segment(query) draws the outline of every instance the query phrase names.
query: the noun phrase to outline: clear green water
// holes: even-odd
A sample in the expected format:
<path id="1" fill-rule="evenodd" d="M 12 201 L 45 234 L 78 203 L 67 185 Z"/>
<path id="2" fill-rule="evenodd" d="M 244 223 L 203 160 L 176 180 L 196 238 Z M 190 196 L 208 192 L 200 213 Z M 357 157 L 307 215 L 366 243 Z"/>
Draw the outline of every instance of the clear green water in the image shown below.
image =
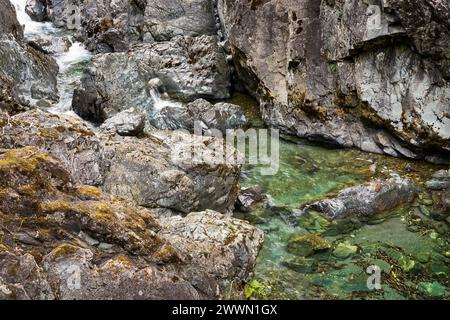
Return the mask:
<path id="1" fill-rule="evenodd" d="M 268 202 L 247 213 L 237 213 L 238 217 L 247 220 L 262 229 L 266 235 L 266 240 L 257 262 L 254 278 L 247 286 L 246 294 L 252 299 L 407 299 L 448 298 L 450 291 L 448 280 L 449 270 L 449 236 L 447 223 L 434 221 L 427 218 L 427 223 L 412 218 L 411 213 L 418 210 L 425 212 L 425 218 L 432 206 L 432 196 L 423 190 L 413 205 L 385 213 L 366 223 L 352 222 L 334 225 L 314 215 L 296 217 L 292 212 L 305 204 L 332 194 L 341 189 L 359 184 L 372 179 L 386 177 L 395 172 L 414 181 L 419 188 L 440 167 L 421 162 L 414 162 L 365 153 L 355 150 L 329 149 L 289 137 L 289 141 L 282 141 L 280 149 L 280 170 L 276 176 L 261 176 L 258 166 L 247 166 L 244 170 L 241 184 L 245 187 L 258 185 L 269 198 Z M 303 259 L 287 251 L 287 243 L 292 236 L 316 233 L 331 243 L 331 249 Z M 367 286 L 367 268 L 375 264 L 381 268 L 381 290 L 369 290 Z M 356 253 L 345 259 L 335 257 L 332 252 L 341 243 L 356 247 Z M 404 167 L 409 163 L 417 172 L 409 173 Z M 377 171 L 374 175 L 369 167 L 377 163 Z"/>

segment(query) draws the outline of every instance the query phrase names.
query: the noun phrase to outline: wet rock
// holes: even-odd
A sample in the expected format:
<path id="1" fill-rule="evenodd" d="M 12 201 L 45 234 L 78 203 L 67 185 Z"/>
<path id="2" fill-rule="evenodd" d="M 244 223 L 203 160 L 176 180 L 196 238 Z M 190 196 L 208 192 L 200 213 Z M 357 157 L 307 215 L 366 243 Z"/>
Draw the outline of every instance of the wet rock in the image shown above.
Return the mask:
<path id="1" fill-rule="evenodd" d="M 12 34 L 17 40 L 21 40 L 23 37 L 23 29 L 19 22 L 18 22 L 14 6 L 13 6 L 9 0 L 0 0 L 0 6 L 2 9 L 0 12 L 0 21 L 3 21 L 0 25 L 0 34 Z"/>
<path id="2" fill-rule="evenodd" d="M 119 113 L 115 116 L 107 120 L 102 124 L 101 129 L 116 132 L 120 135 L 125 136 L 134 136 L 138 135 L 144 131 L 145 125 L 145 117 L 143 114 L 135 112 L 132 108 Z"/>
<path id="3" fill-rule="evenodd" d="M 426 183 L 427 188 L 433 190 L 444 190 L 450 188 L 450 170 L 441 170 L 434 173 L 431 180 Z"/>
<path id="4" fill-rule="evenodd" d="M 288 241 L 287 248 L 290 253 L 295 254 L 299 256 L 307 257 L 312 255 L 317 252 L 327 250 L 331 247 L 331 244 L 326 240 L 317 235 L 313 234 L 309 234 L 305 235 L 295 236 Z"/>
<path id="5" fill-rule="evenodd" d="M 358 247 L 350 244 L 347 242 L 342 242 L 344 243 L 339 243 L 332 253 L 334 257 L 343 260 L 347 259 L 353 255 L 358 252 Z"/>
<path id="6" fill-rule="evenodd" d="M 47 0 L 27 0 L 25 10 L 28 15 L 32 18 L 32 20 L 40 22 L 45 21 L 47 18 L 47 9 L 46 4 Z"/>
<path id="7" fill-rule="evenodd" d="M 286 261 L 283 262 L 283 266 L 284 265 L 288 268 L 296 272 L 310 274 L 308 273 L 313 273 L 317 270 L 318 264 L 318 262 L 314 259 L 310 259 L 302 257 L 296 257 L 296 258 Z"/>
<path id="8" fill-rule="evenodd" d="M 306 206 L 303 211 L 313 210 L 321 213 L 327 217 L 333 219 L 339 219 L 352 216 L 361 217 L 371 217 L 378 213 L 393 209 L 402 204 L 409 203 L 413 201 L 416 195 L 416 189 L 410 181 L 399 177 L 394 177 L 387 180 L 378 180 L 354 187 L 345 189 L 338 193 L 336 197 L 319 201 L 315 203 Z"/>
<path id="9" fill-rule="evenodd" d="M 35 37 L 27 43 L 34 48 L 47 54 L 60 54 L 68 51 L 72 44 L 69 38 L 67 37 L 44 36 Z"/>
<path id="10" fill-rule="evenodd" d="M 423 282 L 419 283 L 419 291 L 426 296 L 432 298 L 441 298 L 446 296 L 447 295 L 447 291 L 445 287 L 438 282 L 436 281 L 434 282 Z"/>
<path id="11" fill-rule="evenodd" d="M 256 204 L 264 200 L 265 196 L 263 195 L 259 186 L 253 186 L 255 187 L 245 188 L 241 189 L 236 206 L 239 210 L 243 211 L 247 211 L 251 210 L 254 206 Z"/>
<path id="12" fill-rule="evenodd" d="M 162 82 L 168 95 L 173 99 L 192 101 L 200 97 L 212 99 L 223 99 L 229 97 L 230 79 L 227 65 L 224 59 L 224 54 L 217 44 L 214 36 L 188 37 L 177 36 L 169 42 L 139 45 L 128 52 L 96 55 L 81 80 L 81 87 L 75 91 L 72 105 L 75 112 L 83 118 L 97 122 L 101 122 L 117 113 L 132 107 L 148 114 L 149 118 L 155 111 L 155 101 L 152 95 L 154 88 L 149 85 L 149 81 L 158 77 Z"/>
<path id="13" fill-rule="evenodd" d="M 32 105 L 41 99 L 48 99 L 54 101 L 58 101 L 56 77 L 58 70 L 58 66 L 55 61 L 51 58 L 25 44 L 23 40 L 23 30 L 18 21 L 16 15 L 14 8 L 9 1 L 0 3 L 2 10 L 0 16 L 2 23 L 0 30 L 0 85 L 2 92 L 6 87 L 9 92 L 8 97 L 20 103 L 27 105 Z"/>

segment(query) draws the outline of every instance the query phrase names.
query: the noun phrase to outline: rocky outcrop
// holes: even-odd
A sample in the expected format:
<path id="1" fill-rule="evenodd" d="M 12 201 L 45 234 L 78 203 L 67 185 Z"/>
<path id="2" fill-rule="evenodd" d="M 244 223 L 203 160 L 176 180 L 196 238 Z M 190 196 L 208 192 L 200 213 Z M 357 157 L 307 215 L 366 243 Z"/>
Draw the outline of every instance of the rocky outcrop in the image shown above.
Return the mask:
<path id="1" fill-rule="evenodd" d="M 58 160 L 34 147 L 26 147 L 19 149 L 0 149 L 0 281 L 0 298 L 5 299 L 178 299 L 221 298 L 228 292 L 238 292 L 251 272 L 263 240 L 263 233 L 244 222 L 210 211 L 192 214 L 185 218 L 175 217 L 159 222 L 151 211 L 137 206 L 129 200 L 108 195 L 96 188 L 77 184 Z"/>
<path id="2" fill-rule="evenodd" d="M 228 129 L 243 129 L 249 126 L 249 120 L 245 115 L 243 110 L 240 106 L 228 103 L 217 103 L 214 105 L 206 100 L 202 99 L 198 99 L 184 106 L 180 106 L 176 107 L 172 106 L 165 107 L 149 119 L 151 125 L 157 128 L 174 130 L 179 129 L 185 129 L 194 132 L 196 124 L 199 131 L 209 133 L 213 130 L 219 130 L 224 136 Z"/>
<path id="3" fill-rule="evenodd" d="M 58 66 L 53 59 L 25 44 L 23 38 L 23 30 L 17 19 L 15 10 L 9 1 L 2 0 L 0 3 L 2 9 L 0 15 L 1 24 L 0 29 L 0 89 L 1 93 L 0 100 L 7 100 L 19 102 L 26 105 L 33 105 L 41 99 L 58 101 L 56 75 L 58 72 Z"/>
<path id="4" fill-rule="evenodd" d="M 413 158 L 424 158 L 431 161 L 450 163 L 449 151 L 450 125 L 449 45 L 450 31 L 449 18 L 450 6 L 447 1 L 362 1 L 316 1 L 310 0 L 250 1 L 219 0 L 219 11 L 228 38 L 238 74 L 245 87 L 260 99 L 263 116 L 266 122 L 298 136 L 330 142 L 345 147 L 356 147 L 366 151 Z M 440 153 L 440 157 L 433 156 Z"/>
<path id="5" fill-rule="evenodd" d="M 331 219 L 338 219 L 352 217 L 370 218 L 377 214 L 393 209 L 403 204 L 409 203 L 413 201 L 416 195 L 417 190 L 410 181 L 399 177 L 394 177 L 387 180 L 379 180 L 371 182 L 358 186 L 342 190 L 333 198 L 322 200 L 306 206 L 302 211 L 305 212 L 312 210 L 318 212 Z"/>
<path id="6" fill-rule="evenodd" d="M 230 80 L 229 73 L 222 49 L 217 44 L 217 40 L 214 36 L 187 37 L 179 36 L 167 42 L 139 45 L 128 52 L 97 55 L 92 61 L 81 81 L 81 87 L 75 91 L 72 105 L 75 112 L 85 119 L 100 122 L 126 109 L 133 108 L 146 113 L 149 117 L 156 111 L 154 107 L 155 101 L 152 97 L 152 91 L 156 90 L 150 81 L 156 78 L 160 79 L 164 86 L 168 95 L 173 99 L 191 101 L 201 97 L 212 99 L 223 99 L 229 97 Z"/>
<path id="7" fill-rule="evenodd" d="M 156 131 L 141 139 L 97 133 L 90 128 L 75 119 L 68 119 L 42 111 L 36 110 L 9 117 L 0 115 L 0 148 L 16 148 L 30 146 L 38 147 L 41 151 L 49 153 L 59 159 L 77 182 L 90 185 L 101 186 L 109 193 L 134 199 L 138 204 L 147 207 L 162 207 L 185 213 L 210 209 L 225 212 L 235 203 L 239 191 L 240 157 L 236 149 L 228 145 L 221 139 L 196 136 L 181 132 Z M 226 161 L 225 156 L 236 161 Z"/>
<path id="8" fill-rule="evenodd" d="M 40 22 L 44 21 L 48 19 L 47 8 L 47 0 L 27 0 L 26 3 L 25 12 L 30 16 L 32 20 Z"/>

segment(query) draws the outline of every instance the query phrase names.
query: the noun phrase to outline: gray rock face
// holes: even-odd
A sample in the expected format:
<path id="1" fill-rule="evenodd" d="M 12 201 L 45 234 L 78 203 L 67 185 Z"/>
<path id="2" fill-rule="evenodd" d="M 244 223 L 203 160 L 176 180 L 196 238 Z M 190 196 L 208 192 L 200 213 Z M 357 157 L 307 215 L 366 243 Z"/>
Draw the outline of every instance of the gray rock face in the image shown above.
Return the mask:
<path id="1" fill-rule="evenodd" d="M 47 18 L 47 11 L 46 0 L 27 0 L 25 10 L 28 15 L 35 21 L 41 22 L 46 20 Z"/>
<path id="2" fill-rule="evenodd" d="M 197 136 L 181 132 L 169 132 L 159 131 L 154 133 L 147 139 L 123 138 L 113 137 L 106 143 L 105 152 L 111 163 L 103 187 L 105 191 L 116 195 L 133 198 L 140 205 L 153 208 L 162 207 L 185 213 L 207 209 L 225 212 L 233 206 L 239 190 L 240 165 L 219 161 L 215 154 L 215 150 L 224 150 L 222 154 L 233 155 L 238 152 L 220 139 Z M 192 148 L 197 148 L 199 159 L 191 157 Z"/>
<path id="3" fill-rule="evenodd" d="M 0 298 L 7 299 L 212 299 L 224 297 L 228 292 L 238 293 L 253 268 L 263 241 L 263 233 L 246 223 L 211 211 L 189 215 L 185 218 L 174 217 L 159 222 L 151 211 L 135 205 L 132 201 L 108 195 L 96 188 L 77 184 L 57 159 L 35 147 L 27 147 L 19 149 L 1 149 L 0 154 L 0 222 L 3 228 L 0 232 Z"/>
<path id="4" fill-rule="evenodd" d="M 2 9 L 0 12 L 0 21 L 2 22 L 0 25 L 0 34 L 12 34 L 15 38 L 19 40 L 23 38 L 23 29 L 17 19 L 14 6 L 10 2 L 9 0 L 0 0 L 0 6 Z"/>
<path id="5" fill-rule="evenodd" d="M 214 105 L 206 100 L 202 99 L 198 99 L 184 106 L 178 107 L 165 107 L 157 114 L 151 117 L 150 122 L 154 127 L 161 129 L 186 129 L 193 133 L 196 121 L 199 129 L 204 132 L 209 132 L 212 130 L 218 130 L 225 136 L 227 129 L 239 129 L 244 128 L 249 125 L 249 120 L 245 115 L 242 107 L 233 104 L 225 103 L 218 103 Z"/>
<path id="6" fill-rule="evenodd" d="M 450 137 L 450 89 L 448 72 L 450 35 L 448 19 L 450 4 L 446 1 L 377 1 L 367 2 L 354 0 L 318 1 L 309 0 L 295 1 L 290 0 L 250 2 L 245 1 L 219 0 L 219 11 L 230 43 L 238 74 L 249 91 L 257 95 L 261 101 L 263 116 L 266 122 L 299 136 L 331 142 L 346 147 L 357 147 L 366 151 L 437 161 L 430 150 L 438 150 L 443 155 L 439 161 L 449 163 Z"/>
<path id="7" fill-rule="evenodd" d="M 395 177 L 387 180 L 379 180 L 343 190 L 338 193 L 336 197 L 319 201 L 305 207 L 303 211 L 313 210 L 318 212 L 331 219 L 338 219 L 350 217 L 360 217 L 364 218 L 371 217 L 378 213 L 393 209 L 402 204 L 409 203 L 414 200 L 417 190 L 410 181 L 399 177 Z"/>
<path id="8" fill-rule="evenodd" d="M 134 108 L 150 115 L 155 112 L 152 94 L 153 87 L 148 82 L 156 77 L 162 81 L 167 92 L 172 99 L 177 99 L 191 101 L 199 97 L 203 97 L 211 99 L 223 99 L 229 97 L 230 77 L 222 49 L 217 45 L 216 38 L 211 36 L 202 36 L 193 38 L 179 36 L 167 42 L 140 45 L 135 47 L 129 52 L 98 55 L 94 57 L 90 66 L 81 81 L 81 87 L 74 92 L 73 108 L 77 114 L 86 119 L 101 122 L 117 113 L 130 108 Z"/>
<path id="9" fill-rule="evenodd" d="M 432 179 L 426 183 L 427 188 L 431 189 L 432 190 L 445 190 L 450 188 L 450 170 L 440 170 L 433 174 Z"/>
<path id="10" fill-rule="evenodd" d="M 128 0 L 120 2 L 109 0 L 86 0 L 81 3 L 77 0 L 47 0 L 46 12 L 49 18 L 58 26 L 77 30 L 80 36 L 84 38 L 89 49 L 97 53 L 124 51 L 128 50 L 132 45 L 139 43 L 151 43 L 157 41 L 166 41 L 178 36 L 189 36 L 212 35 L 216 33 L 216 23 L 214 17 L 214 1 L 206 0 L 200 0 L 140 1 Z M 70 8 L 74 8 L 79 16 L 82 24 L 78 26 L 70 25 L 73 19 Z"/>
<path id="11" fill-rule="evenodd" d="M 23 30 L 17 19 L 15 10 L 9 1 L 2 0 L 0 3 L 1 10 L 0 17 L 1 22 L 0 31 L 0 89 L 1 93 L 0 100 L 14 100 L 27 105 L 40 100 L 44 99 L 56 101 L 58 99 L 56 81 L 56 75 L 58 72 L 58 67 L 55 61 L 51 58 L 41 53 L 26 45 L 23 41 Z"/>
<path id="12" fill-rule="evenodd" d="M 136 113 L 133 109 L 129 109 L 119 113 L 115 116 L 105 121 L 101 127 L 103 130 L 116 132 L 120 135 L 125 136 L 131 136 L 138 135 L 144 131 L 145 125 L 145 116 L 140 113 Z"/>

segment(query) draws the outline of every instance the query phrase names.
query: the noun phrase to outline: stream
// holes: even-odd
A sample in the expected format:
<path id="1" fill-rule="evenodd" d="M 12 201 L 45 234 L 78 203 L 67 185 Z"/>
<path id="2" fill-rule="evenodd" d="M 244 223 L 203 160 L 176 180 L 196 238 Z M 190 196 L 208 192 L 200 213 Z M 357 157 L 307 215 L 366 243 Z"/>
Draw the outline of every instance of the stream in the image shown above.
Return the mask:
<path id="1" fill-rule="evenodd" d="M 259 185 L 268 200 L 249 212 L 235 213 L 239 217 L 259 227 L 266 233 L 266 241 L 258 259 L 254 276 L 245 289 L 246 297 L 256 299 L 417 299 L 433 297 L 445 298 L 450 294 L 449 276 L 450 250 L 448 240 L 448 223 L 435 221 L 429 217 L 435 200 L 431 194 L 425 191 L 424 184 L 441 167 L 427 163 L 411 161 L 366 153 L 355 150 L 332 149 L 290 137 L 283 137 L 280 148 L 280 170 L 276 176 L 261 176 L 258 166 L 244 166 L 241 184 L 245 187 Z M 344 188 L 357 185 L 375 178 L 385 178 L 394 173 L 412 179 L 422 190 L 416 201 L 411 205 L 387 212 L 365 223 L 351 222 L 336 225 L 314 214 L 299 217 L 296 213 L 302 205 L 329 196 Z M 74 41 L 71 33 L 56 28 L 50 23 L 33 22 L 24 11 L 26 0 L 13 0 L 20 23 L 25 25 L 25 38 L 30 39 L 37 36 L 68 37 L 72 43 L 68 51 L 53 56 L 59 64 L 58 87 L 60 102 L 48 110 L 53 113 L 76 116 L 71 109 L 73 91 L 92 55 L 81 43 Z M 302 258 L 288 252 L 287 243 L 294 235 L 319 234 L 331 244 L 331 248 L 307 258 Z M 258 104 L 247 96 L 237 95 L 229 101 L 245 107 L 257 127 L 262 126 L 257 110 Z M 370 266 L 378 266 L 381 270 L 381 290 L 371 290 L 366 283 L 369 277 L 367 270 Z M 344 248 L 345 254 L 338 254 L 336 247 Z M 405 170 L 409 166 L 415 170 Z M 371 169 L 375 164 L 376 172 Z M 417 218 L 422 215 L 426 220 Z M 168 103 L 162 100 L 161 105 Z M 421 215 L 413 215 L 416 211 Z"/>

